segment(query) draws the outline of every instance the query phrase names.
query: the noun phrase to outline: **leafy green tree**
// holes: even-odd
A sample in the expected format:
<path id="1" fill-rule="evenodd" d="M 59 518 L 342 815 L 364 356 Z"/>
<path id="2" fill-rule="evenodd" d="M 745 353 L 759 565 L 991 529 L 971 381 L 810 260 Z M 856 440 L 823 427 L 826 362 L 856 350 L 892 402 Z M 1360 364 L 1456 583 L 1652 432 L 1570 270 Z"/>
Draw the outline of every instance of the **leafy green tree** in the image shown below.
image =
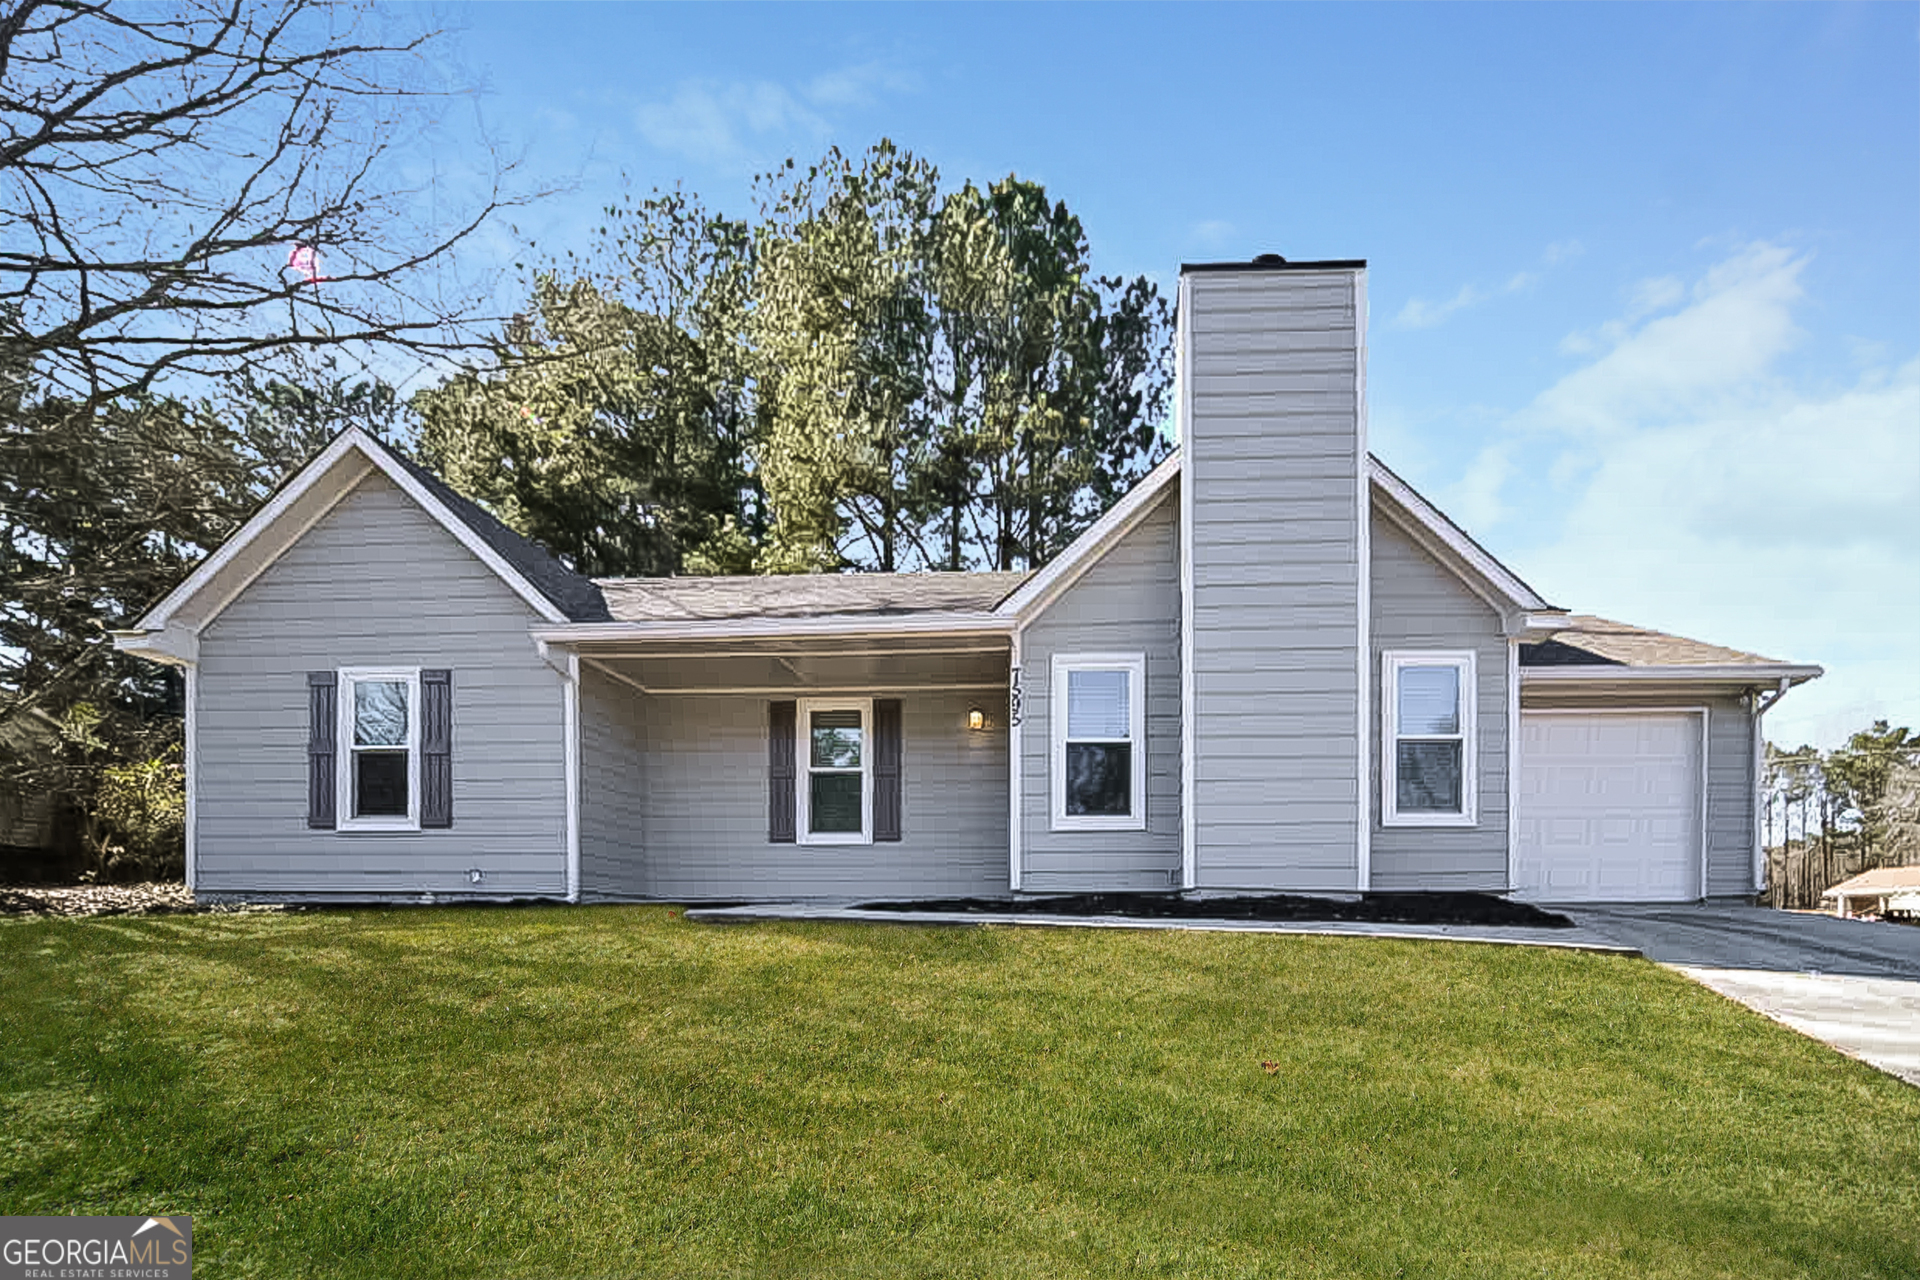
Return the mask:
<path id="1" fill-rule="evenodd" d="M 937 198 L 937 176 L 931 167 L 882 143 L 856 163 L 836 150 L 774 201 L 772 218 L 761 227 L 751 329 L 768 429 L 762 439 L 759 471 L 779 520 L 762 564 L 778 573 L 837 567 L 850 563 L 889 572 L 905 567 L 910 545 L 924 561 L 912 496 L 926 447 L 924 413 L 930 343 L 928 259 Z M 852 554 L 844 544 L 850 531 L 858 548 Z"/>
<path id="2" fill-rule="evenodd" d="M 531 312 L 513 328 L 499 367 L 486 374 L 462 374 L 414 398 L 423 423 L 418 450 L 452 485 L 487 504 L 513 527 L 546 545 L 579 572 L 600 576 L 673 574 L 688 571 L 747 571 L 752 543 L 741 534 L 752 518 L 740 501 L 749 488 L 743 440 L 724 429 L 706 347 L 667 318 L 634 311 L 583 279 L 565 283 L 550 275 L 537 281 Z"/>
<path id="3" fill-rule="evenodd" d="M 1906 727 L 1891 727 L 1888 721 L 1879 718 L 1868 728 L 1850 735 L 1846 743 L 1826 756 L 1826 778 L 1842 808 L 1842 819 L 1856 824 L 1862 860 L 1866 866 L 1882 865 L 1892 825 L 1886 802 L 1897 769 L 1920 762 L 1920 740 Z"/>

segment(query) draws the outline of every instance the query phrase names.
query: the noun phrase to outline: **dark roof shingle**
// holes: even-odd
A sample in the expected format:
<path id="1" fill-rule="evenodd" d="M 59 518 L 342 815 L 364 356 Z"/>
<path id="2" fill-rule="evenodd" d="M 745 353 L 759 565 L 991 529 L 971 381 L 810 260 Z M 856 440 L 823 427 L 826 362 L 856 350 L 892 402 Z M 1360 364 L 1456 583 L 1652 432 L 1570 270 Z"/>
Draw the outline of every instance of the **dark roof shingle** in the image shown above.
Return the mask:
<path id="1" fill-rule="evenodd" d="M 827 615 L 895 616 L 929 612 L 976 612 L 990 610 L 1027 578 L 1026 572 L 917 572 L 651 578 L 611 578 L 595 580 L 614 621 L 653 621 L 807 617 Z"/>
<path id="2" fill-rule="evenodd" d="M 1588 615 L 1568 615 L 1565 626 L 1544 641 L 1520 645 L 1520 664 L 1531 667 L 1597 665 L 1637 667 L 1692 666 L 1781 666 L 1775 659 Z"/>

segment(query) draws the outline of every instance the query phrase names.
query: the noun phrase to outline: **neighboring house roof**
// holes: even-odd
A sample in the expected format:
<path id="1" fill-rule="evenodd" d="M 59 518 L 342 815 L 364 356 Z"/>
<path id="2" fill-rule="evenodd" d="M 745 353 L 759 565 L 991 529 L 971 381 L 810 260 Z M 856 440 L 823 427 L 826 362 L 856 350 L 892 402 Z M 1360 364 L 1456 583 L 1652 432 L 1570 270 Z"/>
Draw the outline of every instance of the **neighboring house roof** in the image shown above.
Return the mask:
<path id="1" fill-rule="evenodd" d="M 1874 868 L 1824 890 L 1823 897 L 1856 897 L 1920 891 L 1920 866 Z"/>
<path id="2" fill-rule="evenodd" d="M 627 622 L 815 617 L 824 615 L 893 617 L 933 612 L 986 612 L 1029 577 L 1026 572 L 921 572 L 658 578 L 615 578 L 595 580 L 613 620 Z"/>

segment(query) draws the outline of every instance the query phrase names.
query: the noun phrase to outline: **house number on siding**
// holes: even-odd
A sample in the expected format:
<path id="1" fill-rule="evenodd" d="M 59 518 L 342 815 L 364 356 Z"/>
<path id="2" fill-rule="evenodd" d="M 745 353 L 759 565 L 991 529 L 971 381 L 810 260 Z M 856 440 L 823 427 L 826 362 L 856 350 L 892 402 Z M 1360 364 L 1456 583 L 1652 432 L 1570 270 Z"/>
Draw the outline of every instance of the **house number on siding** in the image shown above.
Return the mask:
<path id="1" fill-rule="evenodd" d="M 1010 672 L 1009 695 L 1009 726 L 1019 726 L 1022 722 L 1022 697 L 1019 667 L 1011 667 Z"/>

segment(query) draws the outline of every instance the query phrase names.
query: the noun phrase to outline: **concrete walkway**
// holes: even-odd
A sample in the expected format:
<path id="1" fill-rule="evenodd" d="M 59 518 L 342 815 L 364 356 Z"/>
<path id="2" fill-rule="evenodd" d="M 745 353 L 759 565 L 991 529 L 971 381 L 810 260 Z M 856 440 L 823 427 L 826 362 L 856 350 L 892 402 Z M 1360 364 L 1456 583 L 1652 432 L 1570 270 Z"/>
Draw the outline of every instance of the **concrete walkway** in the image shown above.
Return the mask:
<path id="1" fill-rule="evenodd" d="M 1763 909 L 1735 907 L 1576 908 L 1570 912 L 1585 930 L 1634 949 L 1781 1023 L 1920 1087 L 1920 928 Z"/>

